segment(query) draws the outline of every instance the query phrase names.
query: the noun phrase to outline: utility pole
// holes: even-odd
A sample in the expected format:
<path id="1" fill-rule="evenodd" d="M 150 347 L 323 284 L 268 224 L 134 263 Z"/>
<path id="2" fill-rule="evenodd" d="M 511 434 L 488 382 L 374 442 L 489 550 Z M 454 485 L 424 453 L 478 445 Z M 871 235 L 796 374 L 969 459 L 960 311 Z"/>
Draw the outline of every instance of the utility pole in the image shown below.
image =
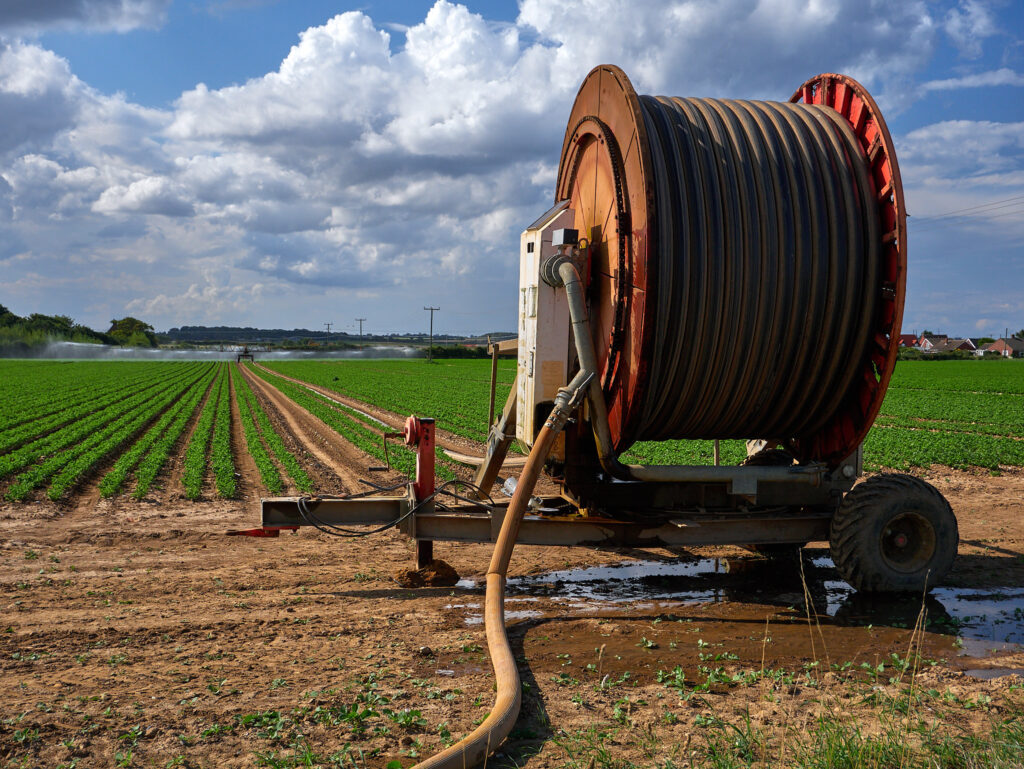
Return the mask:
<path id="1" fill-rule="evenodd" d="M 327 330 L 327 334 L 329 338 L 331 326 L 334 325 L 333 322 L 328 322 L 324 324 Z"/>
<path id="2" fill-rule="evenodd" d="M 430 340 L 428 348 L 428 363 L 432 362 L 432 348 L 433 326 L 433 316 L 435 311 L 439 311 L 440 307 L 425 306 L 423 309 L 430 312 Z"/>
<path id="3" fill-rule="evenodd" d="M 362 326 L 363 322 L 367 320 L 366 318 L 358 318 L 354 319 L 359 323 L 359 341 L 362 342 L 362 334 L 363 336 Z"/>

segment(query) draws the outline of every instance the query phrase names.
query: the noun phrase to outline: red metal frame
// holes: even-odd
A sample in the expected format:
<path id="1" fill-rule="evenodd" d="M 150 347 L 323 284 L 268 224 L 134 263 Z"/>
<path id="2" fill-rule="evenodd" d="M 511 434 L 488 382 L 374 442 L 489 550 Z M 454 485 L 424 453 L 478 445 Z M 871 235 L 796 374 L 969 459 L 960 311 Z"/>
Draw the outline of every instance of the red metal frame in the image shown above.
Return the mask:
<path id="1" fill-rule="evenodd" d="M 590 244 L 588 285 L 596 355 L 602 366 L 600 375 L 607 402 L 609 426 L 614 447 L 622 449 L 636 440 L 632 433 L 642 408 L 653 335 L 643 332 L 652 320 L 653 303 L 647 303 L 648 275 L 657 272 L 647 261 L 657 254 L 648 229 L 648 211 L 654 200 L 647 138 L 638 96 L 625 72 L 612 64 L 594 67 L 581 85 L 570 115 L 562 149 L 555 200 L 569 200 L 577 215 L 574 225 Z"/>
<path id="2" fill-rule="evenodd" d="M 420 418 L 411 415 L 404 425 L 405 445 L 417 448 L 416 477 L 413 485 L 416 501 L 422 501 L 434 493 L 435 489 L 435 420 L 431 418 Z"/>

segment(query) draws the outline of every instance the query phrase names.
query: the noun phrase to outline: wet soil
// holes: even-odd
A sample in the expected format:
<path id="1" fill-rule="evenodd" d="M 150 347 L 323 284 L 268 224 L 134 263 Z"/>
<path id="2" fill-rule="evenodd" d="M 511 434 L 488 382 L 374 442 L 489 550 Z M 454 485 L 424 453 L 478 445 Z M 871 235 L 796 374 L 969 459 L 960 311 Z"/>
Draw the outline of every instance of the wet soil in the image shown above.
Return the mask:
<path id="1" fill-rule="evenodd" d="M 435 556 L 455 566 L 463 580 L 453 587 L 402 588 L 391 576 L 414 559 L 413 544 L 392 530 L 368 539 L 338 540 L 308 529 L 274 539 L 228 538 L 224 531 L 258 526 L 256 487 L 250 483 L 242 500 L 230 501 L 91 499 L 82 504 L 0 504 L 0 697 L 0 766 L 174 766 L 213 767 L 303 765 L 292 755 L 308 750 L 313 765 L 383 767 L 392 759 L 408 766 L 471 730 L 489 708 L 494 689 L 480 619 L 490 545 L 436 543 Z M 524 682 L 524 708 L 512 740 L 489 766 L 572 766 L 576 741 L 605 728 L 602 747 L 617 759 L 653 766 L 671 750 L 699 743 L 709 718 L 747 718 L 767 729 L 802 729 L 828 708 L 854 716 L 867 734 L 879 728 L 876 701 L 912 679 L 929 714 L 960 734 L 984 733 L 990 724 L 1024 713 L 1024 635 L 1024 471 L 993 477 L 937 468 L 927 475 L 949 499 L 960 520 L 962 550 L 950 578 L 925 601 L 873 601 L 859 597 L 840 583 L 821 544 L 811 543 L 801 569 L 770 563 L 735 548 L 704 548 L 682 553 L 519 547 L 512 559 L 507 618 Z M 358 489 L 359 470 L 372 461 L 248 376 L 300 442 L 350 489 Z"/>

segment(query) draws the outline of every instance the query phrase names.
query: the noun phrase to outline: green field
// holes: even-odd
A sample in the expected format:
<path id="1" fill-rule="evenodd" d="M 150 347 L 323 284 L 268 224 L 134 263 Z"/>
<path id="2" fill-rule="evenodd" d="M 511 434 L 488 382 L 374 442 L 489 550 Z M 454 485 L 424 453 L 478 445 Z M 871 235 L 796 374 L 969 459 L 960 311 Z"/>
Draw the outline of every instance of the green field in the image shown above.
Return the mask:
<path id="1" fill-rule="evenodd" d="M 925 467 L 935 464 L 960 467 L 1024 466 L 1024 360 L 992 361 L 899 361 L 878 421 L 865 443 L 865 463 L 869 469 Z M 485 440 L 490 362 L 477 360 L 443 360 L 430 365 L 420 359 L 277 362 L 263 364 L 272 370 L 396 412 L 434 416 L 443 429 L 479 441 Z M 642 463 L 702 463 L 712 461 L 712 441 L 678 441 L 636 444 L 625 454 L 625 460 Z M 515 360 L 499 361 L 497 403 L 503 403 L 515 375 Z M 745 456 L 743 441 L 722 441 L 722 461 L 737 463 Z"/>
<path id="2" fill-rule="evenodd" d="M 270 493 L 282 493 L 287 483 L 304 492 L 314 487 L 234 365 L 191 362 L 80 362 L 0 360 L 0 489 L 8 501 L 24 501 L 42 493 L 54 500 L 69 497 L 89 478 L 100 477 L 99 491 L 104 497 L 126 492 L 143 499 L 154 488 L 163 488 L 170 458 L 181 457 L 180 491 L 193 500 L 206 493 L 228 498 L 236 495 L 241 452 L 249 453 L 260 475 L 255 481 Z M 1024 360 L 980 361 L 899 362 L 877 423 L 864 444 L 867 469 L 944 466 L 989 468 L 1024 466 Z M 433 416 L 443 430 L 480 442 L 486 439 L 490 362 L 486 360 L 442 360 L 429 365 L 423 359 L 271 362 L 249 369 L 356 446 L 383 463 L 381 425 L 367 415 L 278 376 L 288 376 L 402 415 Z M 667 464 L 711 463 L 711 440 L 636 443 L 623 457 L 628 462 Z M 500 361 L 497 402 L 503 404 L 515 375 L 515 361 Z M 387 458 L 399 471 L 412 472 L 415 454 L 402 446 L 393 446 Z M 723 462 L 738 463 L 746 455 L 742 441 L 722 441 Z M 454 477 L 455 464 L 438 448 L 438 474 L 444 479 Z M 235 419 L 240 419 L 241 440 L 231 438 Z"/>

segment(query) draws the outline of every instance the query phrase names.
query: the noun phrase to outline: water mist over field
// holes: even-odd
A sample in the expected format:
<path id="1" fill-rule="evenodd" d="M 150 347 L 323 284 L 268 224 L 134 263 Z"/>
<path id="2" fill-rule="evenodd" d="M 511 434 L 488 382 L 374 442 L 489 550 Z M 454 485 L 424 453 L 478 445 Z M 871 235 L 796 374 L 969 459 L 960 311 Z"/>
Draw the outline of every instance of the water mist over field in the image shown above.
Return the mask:
<path id="1" fill-rule="evenodd" d="M 167 349 L 122 347 L 72 342 L 57 341 L 40 348 L 24 351 L 0 352 L 0 357 L 43 359 L 108 360 L 234 360 L 241 350 L 241 346 L 226 347 L 222 349 Z M 424 357 L 424 351 L 416 347 L 379 345 L 356 349 L 325 351 L 294 350 L 254 351 L 258 360 L 350 359 L 373 358 L 407 358 Z"/>

